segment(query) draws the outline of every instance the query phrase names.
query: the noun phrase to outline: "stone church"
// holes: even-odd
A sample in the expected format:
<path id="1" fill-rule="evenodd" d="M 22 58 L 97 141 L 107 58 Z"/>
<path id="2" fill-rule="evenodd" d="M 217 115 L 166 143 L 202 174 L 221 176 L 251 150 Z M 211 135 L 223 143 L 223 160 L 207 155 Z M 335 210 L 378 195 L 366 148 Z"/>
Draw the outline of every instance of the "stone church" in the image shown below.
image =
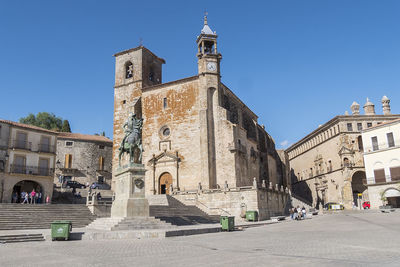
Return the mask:
<path id="1" fill-rule="evenodd" d="M 198 73 L 193 76 L 162 84 L 162 65 L 167 62 L 143 46 L 136 47 L 116 54 L 114 102 L 113 169 L 118 168 L 118 149 L 124 135 L 122 126 L 131 112 L 144 119 L 143 134 L 143 162 L 146 166 L 146 196 L 162 194 L 172 195 L 184 202 L 190 202 L 196 205 L 201 201 L 203 208 L 210 212 L 214 204 L 215 209 L 227 209 L 236 215 L 239 208 L 247 205 L 243 191 L 252 190 L 253 209 L 260 210 L 259 195 L 268 202 L 268 192 L 276 194 L 273 199 L 278 202 L 278 194 L 281 200 L 273 207 L 276 213 L 283 210 L 287 195 L 287 179 L 288 175 L 287 160 L 283 151 L 276 151 L 273 139 L 257 121 L 257 116 L 225 85 L 221 82 L 220 67 L 222 56 L 217 47 L 217 35 L 209 26 L 205 16 L 203 28 L 196 40 L 197 45 Z M 235 196 L 227 200 L 227 192 L 237 192 Z M 205 198 L 201 198 L 202 193 L 207 193 Z"/>

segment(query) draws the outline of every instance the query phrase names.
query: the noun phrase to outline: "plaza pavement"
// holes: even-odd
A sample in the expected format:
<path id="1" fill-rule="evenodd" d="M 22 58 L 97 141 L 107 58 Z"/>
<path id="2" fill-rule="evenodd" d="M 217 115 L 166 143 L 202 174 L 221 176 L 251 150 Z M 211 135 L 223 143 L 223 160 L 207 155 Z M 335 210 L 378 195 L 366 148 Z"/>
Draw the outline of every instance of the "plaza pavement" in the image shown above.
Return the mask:
<path id="1" fill-rule="evenodd" d="M 161 239 L 131 240 L 106 240 L 96 241 L 84 240 L 80 241 L 38 242 L 15 244 L 0 244 L 0 266 L 135 266 L 288 266 L 400 266 L 400 211 L 392 213 L 360 213 L 319 215 L 310 220 L 300 221 L 290 221 L 250 228 L 240 231 Z"/>

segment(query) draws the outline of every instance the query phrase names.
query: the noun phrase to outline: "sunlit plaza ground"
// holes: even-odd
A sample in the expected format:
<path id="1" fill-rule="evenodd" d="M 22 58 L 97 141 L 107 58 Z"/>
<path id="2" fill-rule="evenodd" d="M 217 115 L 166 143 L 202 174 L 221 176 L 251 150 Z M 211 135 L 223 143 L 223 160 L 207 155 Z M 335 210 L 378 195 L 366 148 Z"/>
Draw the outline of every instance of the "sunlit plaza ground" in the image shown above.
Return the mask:
<path id="1" fill-rule="evenodd" d="M 398 266 L 400 259 L 400 211 L 386 214 L 376 212 L 324 215 L 316 216 L 312 219 L 303 221 L 290 221 L 246 229 L 242 231 L 228 232 L 162 239 L 127 240 L 35 242 L 18 244 L 6 244 L 0 245 L 0 266 L 205 266 L 297 266 L 301 265 L 322 266 Z"/>

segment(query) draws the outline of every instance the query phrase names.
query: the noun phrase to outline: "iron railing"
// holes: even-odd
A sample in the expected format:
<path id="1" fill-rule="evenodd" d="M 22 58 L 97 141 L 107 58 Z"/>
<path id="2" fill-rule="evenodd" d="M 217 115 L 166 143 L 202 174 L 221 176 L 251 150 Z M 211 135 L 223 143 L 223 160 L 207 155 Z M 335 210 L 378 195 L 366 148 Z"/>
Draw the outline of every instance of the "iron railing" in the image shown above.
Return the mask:
<path id="1" fill-rule="evenodd" d="M 38 144 L 38 152 L 54 153 L 55 153 L 55 146 L 47 144 Z"/>
<path id="2" fill-rule="evenodd" d="M 32 146 L 32 143 L 25 140 L 13 139 L 10 144 L 10 148 L 14 149 L 18 149 L 31 150 Z"/>
<path id="3" fill-rule="evenodd" d="M 10 173 L 19 174 L 35 175 L 44 176 L 53 176 L 54 172 L 54 169 L 50 168 L 41 167 L 35 166 L 30 166 L 15 164 L 11 164 L 10 167 Z"/>

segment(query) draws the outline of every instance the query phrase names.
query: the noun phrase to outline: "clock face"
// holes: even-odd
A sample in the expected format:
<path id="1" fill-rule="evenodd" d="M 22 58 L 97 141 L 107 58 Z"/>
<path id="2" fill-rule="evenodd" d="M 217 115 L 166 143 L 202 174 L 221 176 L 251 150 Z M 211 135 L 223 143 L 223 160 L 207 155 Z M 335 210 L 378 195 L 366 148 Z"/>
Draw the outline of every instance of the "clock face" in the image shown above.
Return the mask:
<path id="1" fill-rule="evenodd" d="M 208 62 L 207 65 L 207 69 L 211 71 L 215 71 L 217 67 L 215 62 Z"/>

